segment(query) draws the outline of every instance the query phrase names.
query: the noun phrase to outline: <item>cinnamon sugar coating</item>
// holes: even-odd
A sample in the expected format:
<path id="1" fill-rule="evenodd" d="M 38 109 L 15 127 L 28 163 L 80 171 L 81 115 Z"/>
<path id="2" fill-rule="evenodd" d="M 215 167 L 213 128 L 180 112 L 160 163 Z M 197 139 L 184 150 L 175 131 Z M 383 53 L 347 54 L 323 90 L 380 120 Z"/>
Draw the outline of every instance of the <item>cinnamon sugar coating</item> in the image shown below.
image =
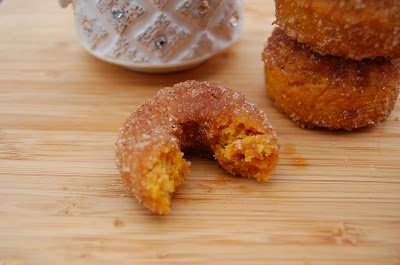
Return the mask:
<path id="1" fill-rule="evenodd" d="M 192 150 L 211 153 L 223 168 L 231 174 L 254 178 L 258 180 L 267 181 L 275 168 L 278 158 L 279 148 L 275 134 L 266 116 L 255 104 L 250 102 L 241 94 L 214 83 L 193 81 L 188 81 L 160 90 L 156 96 L 144 104 L 130 116 L 123 126 L 116 144 L 116 151 L 117 165 L 125 182 L 134 196 L 148 208 L 153 211 L 165 215 L 170 213 L 171 197 L 176 190 L 183 182 L 184 178 L 189 172 L 189 162 L 183 158 L 183 151 Z"/>
<path id="2" fill-rule="evenodd" d="M 313 50 L 323 55 L 327 54 L 346 57 L 356 60 L 361 60 L 365 58 L 378 57 L 378 56 L 396 58 L 400 58 L 400 1 L 396 0 L 339 0 L 335 1 L 329 0 L 275 0 L 276 4 L 276 22 L 285 32 L 289 36 L 302 43 L 306 44 Z"/>
<path id="3" fill-rule="evenodd" d="M 263 59 L 265 63 L 265 77 L 269 97 L 274 101 L 275 105 L 300 125 L 304 127 L 323 127 L 331 129 L 342 129 L 349 130 L 373 124 L 385 120 L 393 109 L 400 90 L 400 76 L 399 61 L 381 58 L 371 59 L 365 59 L 361 61 L 355 61 L 343 58 L 330 56 L 322 56 L 313 52 L 304 45 L 300 44 L 286 35 L 283 31 L 277 28 L 269 39 L 268 44 L 263 53 Z"/>

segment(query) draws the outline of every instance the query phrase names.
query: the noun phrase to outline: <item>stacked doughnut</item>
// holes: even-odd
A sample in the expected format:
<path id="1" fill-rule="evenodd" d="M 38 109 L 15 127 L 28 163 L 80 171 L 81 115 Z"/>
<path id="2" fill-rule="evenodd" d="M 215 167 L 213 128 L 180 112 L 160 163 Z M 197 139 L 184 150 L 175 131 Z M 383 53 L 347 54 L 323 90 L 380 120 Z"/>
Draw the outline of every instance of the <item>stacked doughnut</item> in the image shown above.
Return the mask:
<path id="1" fill-rule="evenodd" d="M 329 0 L 276 0 L 276 23 L 279 27 L 274 30 L 263 53 L 268 93 L 276 106 L 302 127 L 319 127 L 350 130 L 374 124 L 385 120 L 393 109 L 399 93 L 400 83 L 400 0 Z"/>

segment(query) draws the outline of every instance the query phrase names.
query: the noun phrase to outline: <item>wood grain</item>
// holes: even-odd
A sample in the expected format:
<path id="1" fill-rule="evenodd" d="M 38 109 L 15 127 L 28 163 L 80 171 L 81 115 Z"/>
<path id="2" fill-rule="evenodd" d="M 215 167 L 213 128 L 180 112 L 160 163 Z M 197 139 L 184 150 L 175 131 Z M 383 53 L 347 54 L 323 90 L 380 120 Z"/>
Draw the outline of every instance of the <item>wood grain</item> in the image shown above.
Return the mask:
<path id="1" fill-rule="evenodd" d="M 243 37 L 233 48 L 195 69 L 177 74 L 152 76 L 134 73 L 98 60 L 86 54 L 77 42 L 73 28 L 72 10 L 61 10 L 55 0 L 30 1 L 8 0 L 0 5 L 0 260 L 0 265 L 19 264 L 298 264 L 310 265 L 333 264 L 363 265 L 372 264 L 400 264 L 400 104 L 386 123 L 351 133 L 304 130 L 297 127 L 274 108 L 266 96 L 260 54 L 267 37 L 273 31 L 274 7 L 272 0 L 246 0 L 246 24 Z M 214 162 L 194 157 L 190 175 L 174 199 L 172 216 L 166 217 L 154 216 L 135 202 L 122 184 L 114 163 L 114 144 L 118 129 L 129 113 L 162 88 L 187 79 L 212 80 L 241 91 L 268 113 L 278 133 L 282 147 L 281 160 L 273 178 L 268 184 L 229 176 Z"/>

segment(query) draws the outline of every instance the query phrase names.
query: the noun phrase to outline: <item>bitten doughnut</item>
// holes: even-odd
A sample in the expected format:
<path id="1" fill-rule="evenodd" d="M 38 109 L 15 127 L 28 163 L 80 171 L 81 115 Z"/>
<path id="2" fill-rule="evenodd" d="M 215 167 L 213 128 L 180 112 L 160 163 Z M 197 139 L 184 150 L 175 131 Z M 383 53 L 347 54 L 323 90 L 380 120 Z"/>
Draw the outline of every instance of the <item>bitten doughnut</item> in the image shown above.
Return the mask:
<path id="1" fill-rule="evenodd" d="M 269 39 L 268 44 L 263 53 L 263 59 L 265 63 L 265 72 L 266 84 L 269 96 L 275 103 L 275 105 L 300 125 L 306 127 L 323 127 L 331 129 L 341 129 L 350 130 L 379 122 L 385 120 L 392 110 L 399 94 L 400 78 L 399 62 L 394 60 L 379 58 L 374 60 L 368 59 L 361 61 L 354 61 L 342 58 L 330 56 L 322 56 L 313 52 L 303 45 L 285 35 L 283 31 L 277 28 Z"/>
<path id="2" fill-rule="evenodd" d="M 306 44 L 312 49 L 323 55 L 327 54 L 346 57 L 356 60 L 360 60 L 366 58 L 382 56 L 395 58 L 400 56 L 400 1 L 396 0 L 341 0 L 335 1 L 329 0 L 276 0 L 276 22 L 285 32 L 289 36 L 302 43 Z"/>
<path id="3" fill-rule="evenodd" d="M 212 153 L 221 166 L 229 173 L 264 181 L 269 179 L 277 163 L 279 148 L 275 134 L 265 114 L 239 93 L 214 83 L 191 81 L 187 81 L 159 91 L 157 95 L 142 106 L 131 115 L 122 127 L 120 135 L 116 143 L 116 150 L 117 166 L 125 182 L 134 196 L 148 208 L 153 211 L 165 215 L 170 213 L 171 196 L 182 183 L 189 170 L 189 162 L 183 158 L 183 150 L 193 150 Z"/>

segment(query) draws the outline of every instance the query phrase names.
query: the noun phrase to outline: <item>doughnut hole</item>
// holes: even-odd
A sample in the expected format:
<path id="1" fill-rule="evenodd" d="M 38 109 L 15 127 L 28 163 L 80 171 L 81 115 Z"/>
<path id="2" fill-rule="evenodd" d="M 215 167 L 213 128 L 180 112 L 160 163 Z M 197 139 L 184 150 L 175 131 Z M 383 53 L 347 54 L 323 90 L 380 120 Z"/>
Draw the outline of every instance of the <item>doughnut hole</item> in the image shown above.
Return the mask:
<path id="1" fill-rule="evenodd" d="M 276 166 L 279 151 L 276 142 L 272 141 L 270 136 L 261 132 L 254 128 L 246 126 L 242 123 L 233 123 L 228 126 L 220 130 L 219 141 L 215 148 L 215 157 L 225 170 L 232 174 L 247 177 L 253 177 L 258 180 L 265 181 L 269 180 L 271 173 Z"/>
<path id="2" fill-rule="evenodd" d="M 185 177 L 189 172 L 189 167 L 190 163 L 183 158 L 183 153 L 177 148 L 168 149 L 168 148 L 165 150 L 161 150 L 156 157 L 155 162 L 143 175 L 147 177 L 141 179 L 140 186 L 143 192 L 139 192 L 142 196 L 138 197 L 148 208 L 160 214 L 168 215 L 170 213 L 171 199 L 172 195 L 183 182 Z"/>

